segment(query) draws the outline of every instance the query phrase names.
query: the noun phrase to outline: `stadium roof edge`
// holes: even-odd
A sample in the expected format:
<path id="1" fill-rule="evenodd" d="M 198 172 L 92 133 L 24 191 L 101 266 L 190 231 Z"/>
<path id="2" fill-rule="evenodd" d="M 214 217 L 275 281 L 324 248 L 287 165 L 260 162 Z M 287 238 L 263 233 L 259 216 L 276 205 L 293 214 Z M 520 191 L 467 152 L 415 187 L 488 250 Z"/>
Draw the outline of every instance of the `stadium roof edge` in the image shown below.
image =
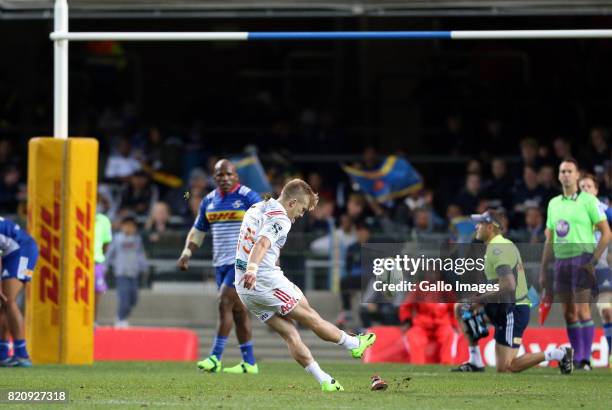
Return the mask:
<path id="1" fill-rule="evenodd" d="M 70 17 L 74 19 L 101 18 L 210 18 L 341 17 L 365 16 L 378 17 L 412 16 L 417 17 L 452 16 L 572 16 L 607 15 L 612 14 L 612 3 L 607 0 L 485 0 L 407 0 L 402 2 L 379 0 L 364 0 L 360 1 L 334 0 L 330 2 L 299 0 L 278 1 L 232 0 L 182 0 L 178 1 L 138 0 L 134 1 L 108 0 L 101 5 L 99 1 L 87 0 L 71 0 L 69 4 L 70 8 Z M 53 0 L 0 0 L 0 19 L 52 19 Z"/>

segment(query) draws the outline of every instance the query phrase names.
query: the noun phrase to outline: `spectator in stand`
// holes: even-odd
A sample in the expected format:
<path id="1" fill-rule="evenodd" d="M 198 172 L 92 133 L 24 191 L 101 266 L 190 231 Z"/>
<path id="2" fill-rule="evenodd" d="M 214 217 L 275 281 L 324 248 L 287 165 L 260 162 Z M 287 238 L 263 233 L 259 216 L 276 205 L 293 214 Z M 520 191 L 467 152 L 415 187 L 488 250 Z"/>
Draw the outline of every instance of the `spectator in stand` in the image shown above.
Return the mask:
<path id="1" fill-rule="evenodd" d="M 167 203 L 163 202 L 156 202 L 152 207 L 150 215 L 145 224 L 146 238 L 151 242 L 157 242 L 168 232 L 170 223 L 171 213 L 170 209 Z"/>
<path id="2" fill-rule="evenodd" d="M 324 198 L 328 200 L 333 200 L 334 196 L 333 192 L 331 190 L 324 186 L 322 177 L 320 173 L 316 172 L 311 172 L 308 176 L 307 180 L 308 184 L 312 187 L 313 190 L 319 194 L 319 199 Z"/>
<path id="3" fill-rule="evenodd" d="M 449 240 L 453 243 L 471 243 L 476 232 L 476 226 L 469 217 L 464 214 L 460 206 L 456 204 L 450 204 L 446 210 L 446 218 L 448 221 L 448 232 L 451 236 Z"/>
<path id="4" fill-rule="evenodd" d="M 15 165 L 9 165 L 4 169 L 0 175 L 0 213 L 5 214 L 15 214 L 17 211 L 19 201 L 26 197 L 24 190 L 19 184 L 20 178 L 20 171 Z"/>
<path id="5" fill-rule="evenodd" d="M 365 217 L 365 209 L 366 201 L 362 194 L 355 193 L 351 193 L 348 199 L 346 208 L 346 212 L 353 222 L 362 221 Z"/>
<path id="6" fill-rule="evenodd" d="M 142 171 L 138 171 L 130 177 L 129 184 L 124 187 L 120 197 L 119 216 L 124 216 L 131 213 L 135 213 L 140 216 L 145 216 L 149 214 L 152 206 L 158 199 L 158 194 L 157 187 L 151 184 L 148 175 Z"/>
<path id="7" fill-rule="evenodd" d="M 459 205 L 464 215 L 469 215 L 474 213 L 478 205 L 481 194 L 481 179 L 479 174 L 471 173 L 473 174 L 468 174 L 465 180 L 465 186 L 454 199 L 453 203 Z"/>
<path id="8" fill-rule="evenodd" d="M 550 147 L 547 145 L 540 145 L 538 149 L 538 159 L 541 165 L 547 164 L 550 165 L 555 166 L 555 162 L 552 156 Z M 539 167 L 535 168 L 539 170 Z"/>
<path id="9" fill-rule="evenodd" d="M 193 225 L 191 221 L 195 220 L 199 213 L 200 205 L 204 196 L 200 194 L 189 195 L 188 201 L 188 205 L 190 213 L 190 218 L 186 218 L 187 226 L 189 229 Z"/>
<path id="10" fill-rule="evenodd" d="M 433 232 L 433 225 L 431 215 L 429 210 L 425 208 L 419 208 L 414 211 L 413 216 L 413 223 L 412 221 L 413 230 L 418 233 L 428 233 Z"/>
<path id="11" fill-rule="evenodd" d="M 321 255 L 327 255 L 330 261 L 329 274 L 329 278 L 335 278 L 339 276 L 341 279 L 347 277 L 347 269 L 346 265 L 348 249 L 357 242 L 357 233 L 352 219 L 348 215 L 344 214 L 339 217 L 339 226 L 337 229 L 333 223 L 333 218 L 328 219 L 331 223 L 327 234 L 316 239 L 310 244 L 310 249 L 313 253 Z M 341 282 L 341 290 L 343 286 Z"/>
<path id="12" fill-rule="evenodd" d="M 418 291 L 410 292 L 399 309 L 399 319 L 408 341 L 411 364 L 426 364 L 426 352 L 429 342 L 437 342 L 439 364 L 454 364 L 458 340 L 458 325 L 454 316 L 454 305 L 455 297 L 454 292 L 429 292 Z M 429 273 L 427 279 L 431 283 L 437 283 L 441 276 L 437 273 Z"/>
<path id="13" fill-rule="evenodd" d="M 521 179 L 523 172 L 525 166 L 530 166 L 535 169 L 539 169 L 543 165 L 543 161 L 539 154 L 539 145 L 536 139 L 529 137 L 521 140 L 520 145 L 520 150 L 521 160 L 518 165 L 514 173 L 516 179 Z"/>
<path id="14" fill-rule="evenodd" d="M 12 143 L 10 139 L 0 139 L 0 170 L 10 165 L 19 166 L 22 162 L 20 157 L 15 151 Z"/>
<path id="15" fill-rule="evenodd" d="M 467 162 L 466 167 L 466 175 L 473 174 L 483 175 L 482 174 L 482 166 L 481 162 L 477 159 L 471 159 Z"/>
<path id="16" fill-rule="evenodd" d="M 109 157 L 105 169 L 105 179 L 110 182 L 120 182 L 120 183 L 129 181 L 132 175 L 141 169 L 140 161 L 135 158 L 132 154 L 132 150 L 130 142 L 127 138 L 121 138 L 118 144 L 117 152 Z"/>
<path id="17" fill-rule="evenodd" d="M 508 172 L 506 161 L 501 158 L 494 158 L 491 162 L 491 170 L 492 178 L 483 184 L 483 196 L 493 202 L 499 202 L 498 206 L 510 207 L 512 198 L 511 197 L 511 192 L 513 184 L 512 178 Z"/>
<path id="18" fill-rule="evenodd" d="M 432 229 L 435 231 L 444 230 L 446 227 L 446 222 L 441 216 L 437 214 L 434 208 L 434 192 L 431 188 L 426 188 L 407 197 L 400 203 L 409 209 L 400 211 L 400 206 L 396 210 L 393 217 L 394 221 L 403 221 L 409 218 L 415 210 L 422 208 L 428 210 L 431 218 Z"/>
<path id="19" fill-rule="evenodd" d="M 212 155 L 207 159 L 207 169 L 208 181 L 207 186 L 211 189 L 209 190 L 215 189 L 216 185 L 216 182 L 214 178 L 215 172 L 215 167 L 216 163 L 221 159 L 218 156 Z"/>
<path id="20" fill-rule="evenodd" d="M 122 219 L 121 224 L 121 230 L 115 235 L 106 255 L 106 262 L 112 269 L 116 279 L 118 302 L 118 309 L 115 327 L 120 328 L 124 328 L 129 327 L 128 319 L 138 300 L 139 278 L 147 269 L 147 263 L 142 240 L 138 232 L 138 227 L 135 219 L 131 216 L 127 216 Z"/>
<path id="21" fill-rule="evenodd" d="M 451 236 L 450 239 L 451 243 L 471 243 L 476 231 L 476 225 L 471 221 L 470 217 L 463 214 L 462 209 L 458 204 L 450 204 L 447 209 L 447 213 L 446 214 L 448 222 L 448 232 Z"/>
<path id="22" fill-rule="evenodd" d="M 412 240 L 419 242 L 432 242 L 439 238 L 439 236 L 435 234 L 436 228 L 434 223 L 433 212 L 431 209 L 423 207 L 424 208 L 419 208 L 414 211 L 412 217 L 412 227 L 411 234 Z"/>
<path id="23" fill-rule="evenodd" d="M 310 248 L 314 253 L 323 254 L 329 254 L 337 249 L 340 254 L 340 265 L 341 272 L 345 270 L 345 262 L 347 249 L 357 241 L 355 226 L 349 215 L 344 214 L 339 217 L 339 227 L 335 228 L 333 224 L 333 218 L 331 219 L 332 225 L 332 231 L 323 236 L 316 239 L 311 243 Z"/>
<path id="24" fill-rule="evenodd" d="M 590 135 L 589 144 L 584 151 L 582 155 L 584 159 L 581 163 L 588 164 L 589 172 L 602 173 L 611 165 L 611 160 L 612 152 L 609 145 L 609 132 L 606 128 L 599 126 L 591 128 Z"/>
<path id="25" fill-rule="evenodd" d="M 371 146 L 369 146 L 364 149 L 362 156 L 362 162 L 361 166 L 363 170 L 368 171 L 373 171 L 379 169 L 381 163 L 381 159 L 376 149 Z"/>
<path id="26" fill-rule="evenodd" d="M 513 207 L 513 212 L 523 214 L 528 206 L 544 206 L 545 202 L 544 202 L 546 193 L 542 187 L 538 183 L 538 174 L 534 167 L 526 165 L 523 169 L 523 178 L 515 186 L 512 191 Z"/>
<path id="27" fill-rule="evenodd" d="M 545 238 L 544 231 L 544 217 L 542 209 L 534 206 L 530 206 L 525 210 L 524 227 L 520 229 L 510 231 L 509 235 L 515 243 L 528 243 L 533 244 L 544 243 Z"/>
<path id="28" fill-rule="evenodd" d="M 367 243 L 370 237 L 370 231 L 366 224 L 358 223 L 355 228 L 356 236 L 356 241 L 351 244 L 347 249 L 346 253 L 345 268 L 343 276 L 341 277 L 340 286 L 342 309 L 336 321 L 336 325 L 340 327 L 345 327 L 347 323 L 352 320 L 352 296 L 361 289 L 361 277 L 363 273 L 361 259 L 361 250 L 363 245 Z M 362 326 L 367 327 L 364 323 Z"/>
<path id="29" fill-rule="evenodd" d="M 478 205 L 476 208 L 476 212 L 478 213 L 482 213 L 491 208 L 495 207 L 499 207 L 499 206 L 485 198 L 481 198 L 478 203 Z"/>
<path id="30" fill-rule="evenodd" d="M 542 187 L 543 197 L 544 202 L 542 204 L 548 203 L 548 201 L 559 194 L 560 194 L 560 190 L 558 184 L 557 185 L 558 180 L 556 177 L 556 173 L 553 167 L 547 164 L 541 167 L 538 173 L 538 184 Z"/>
<path id="31" fill-rule="evenodd" d="M 142 157 L 145 162 L 155 170 L 163 169 L 162 158 L 164 151 L 164 138 L 159 128 L 155 126 L 151 126 L 144 134 L 143 142 L 141 147 L 141 151 L 138 155 Z"/>
<path id="32" fill-rule="evenodd" d="M 607 198 L 612 197 L 612 192 L 611 187 L 609 183 L 609 175 L 612 170 L 612 163 L 603 169 L 597 168 L 597 170 L 601 172 L 595 172 L 594 176 L 599 187 L 599 193 L 600 197 Z M 612 151 L 611 156 L 612 158 Z"/>
<path id="33" fill-rule="evenodd" d="M 0 139 L 0 166 L 5 167 L 3 166 L 9 165 L 8 164 L 11 159 L 11 153 L 12 149 L 10 140 L 6 139 Z"/>
<path id="34" fill-rule="evenodd" d="M 445 120 L 445 130 L 436 138 L 432 138 L 432 143 L 436 143 L 437 145 L 429 147 L 431 152 L 440 152 L 441 147 L 445 147 L 447 148 L 445 153 L 452 155 L 470 155 L 473 151 L 470 143 L 471 139 L 465 129 L 463 117 L 457 113 L 448 114 Z"/>
<path id="35" fill-rule="evenodd" d="M 573 157 L 569 140 L 563 137 L 556 137 L 553 141 L 553 149 L 555 165 L 559 165 L 564 159 L 568 158 Z"/>
<path id="36" fill-rule="evenodd" d="M 457 193 L 460 187 L 464 186 L 466 180 L 466 176 L 473 174 L 480 176 L 481 184 L 482 189 L 483 176 L 483 172 L 482 165 L 480 161 L 476 159 L 471 159 L 466 162 L 465 167 L 465 173 L 457 172 L 452 173 L 445 178 L 445 181 L 442 182 L 444 187 L 447 183 L 448 185 L 449 193 L 452 195 Z M 442 187 L 438 186 L 438 190 Z"/>
<path id="37" fill-rule="evenodd" d="M 375 199 L 369 196 L 365 196 L 364 198 L 370 212 L 363 220 L 367 223 L 370 229 L 377 232 L 383 233 L 389 237 L 393 237 L 398 234 L 406 233 L 408 229 L 408 216 L 394 221 L 391 216 L 393 210 L 381 204 Z"/>
<path id="38" fill-rule="evenodd" d="M 168 192 L 164 197 L 165 202 L 170 206 L 174 214 L 185 218 L 192 221 L 188 198 L 186 198 L 186 192 L 190 196 L 203 196 L 215 187 L 208 187 L 208 177 L 202 168 L 196 168 L 191 171 L 187 185 L 180 188 L 174 189 Z"/>
<path id="39" fill-rule="evenodd" d="M 513 138 L 509 137 L 505 131 L 504 123 L 498 118 L 492 116 L 485 120 L 482 133 L 479 138 L 483 145 L 481 150 L 479 153 L 481 158 L 485 159 L 489 159 L 491 155 L 495 156 L 504 155 L 508 155 L 514 147 L 514 143 Z"/>
<path id="40" fill-rule="evenodd" d="M 327 235 L 335 228 L 334 213 L 334 202 L 322 197 L 319 201 L 314 210 L 306 216 L 307 220 L 305 229 L 311 236 L 320 236 Z"/>

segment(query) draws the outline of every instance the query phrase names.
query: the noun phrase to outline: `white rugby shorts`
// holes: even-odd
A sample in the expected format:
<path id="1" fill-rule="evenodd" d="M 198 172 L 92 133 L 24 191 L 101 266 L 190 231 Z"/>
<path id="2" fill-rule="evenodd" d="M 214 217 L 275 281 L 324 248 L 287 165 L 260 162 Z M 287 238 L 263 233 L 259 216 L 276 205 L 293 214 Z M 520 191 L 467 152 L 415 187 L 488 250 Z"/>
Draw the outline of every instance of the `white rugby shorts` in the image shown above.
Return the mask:
<path id="1" fill-rule="evenodd" d="M 236 289 L 241 300 L 248 310 L 256 316 L 261 322 L 265 322 L 275 314 L 284 316 L 291 312 L 297 305 L 303 294 L 301 290 L 280 272 L 271 280 L 264 278 L 256 281 L 255 290 L 248 290 L 244 288 L 242 283 L 236 285 Z"/>

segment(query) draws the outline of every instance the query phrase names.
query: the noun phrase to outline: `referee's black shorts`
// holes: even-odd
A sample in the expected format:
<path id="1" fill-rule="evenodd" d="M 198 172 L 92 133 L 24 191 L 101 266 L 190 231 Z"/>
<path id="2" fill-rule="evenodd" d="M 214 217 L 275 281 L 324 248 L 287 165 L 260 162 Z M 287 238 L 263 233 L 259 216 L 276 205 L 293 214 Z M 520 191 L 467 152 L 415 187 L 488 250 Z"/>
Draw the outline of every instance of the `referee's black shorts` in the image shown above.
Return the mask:
<path id="1" fill-rule="evenodd" d="M 530 317 L 530 307 L 527 305 L 504 304 L 490 303 L 485 305 L 485 313 L 495 328 L 495 332 L 494 336 L 496 343 L 513 348 L 519 348 L 522 342 L 522 337 L 524 332 L 528 325 Z"/>

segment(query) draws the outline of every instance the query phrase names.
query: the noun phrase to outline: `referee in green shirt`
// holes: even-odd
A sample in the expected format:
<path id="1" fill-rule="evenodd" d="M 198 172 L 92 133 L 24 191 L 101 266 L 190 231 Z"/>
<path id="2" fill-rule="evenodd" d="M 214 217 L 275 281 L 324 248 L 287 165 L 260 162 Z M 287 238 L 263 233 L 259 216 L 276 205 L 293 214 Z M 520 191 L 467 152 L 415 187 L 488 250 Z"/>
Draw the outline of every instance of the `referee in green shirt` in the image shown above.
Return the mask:
<path id="1" fill-rule="evenodd" d="M 610 229 L 605 215 L 599 211 L 597 198 L 589 193 L 578 191 L 579 170 L 577 162 L 570 158 L 561 163 L 559 169 L 559 179 L 564 193 L 551 199 L 548 206 L 545 234 L 546 238 L 540 271 L 540 283 L 547 294 L 554 295 L 561 302 L 563 314 L 567 325 L 567 334 L 574 351 L 574 364 L 579 369 L 590 370 L 590 360 L 594 330 L 590 306 L 592 291 L 596 289 L 595 268 L 611 237 Z M 549 264 L 553 259 L 554 255 L 553 282 L 552 287 L 546 277 Z M 601 236 L 596 244 L 594 235 L 594 230 L 600 230 Z"/>
<path id="2" fill-rule="evenodd" d="M 486 293 L 475 297 L 470 307 L 471 311 L 479 311 L 483 306 L 487 317 L 496 329 L 494 334 L 495 342 L 496 366 L 498 372 L 520 372 L 545 361 L 557 360 L 562 374 L 572 373 L 572 359 L 573 353 L 571 348 L 549 350 L 545 352 L 529 353 L 517 357 L 523 334 L 529 322 L 530 312 L 530 304 L 526 277 L 522 260 L 518 249 L 513 242 L 503 237 L 502 216 L 499 212 L 491 210 L 479 215 L 472 215 L 471 219 L 477 223 L 476 239 L 482 240 L 486 245 L 484 272 L 488 283 L 496 284 L 500 287 L 498 291 Z M 477 372 L 484 371 L 484 367 L 476 339 L 474 342 L 470 339 L 470 360 L 452 371 Z M 467 328 L 461 326 L 467 336 Z M 457 304 L 456 315 L 460 313 Z M 457 320 L 462 323 L 461 317 Z"/>

